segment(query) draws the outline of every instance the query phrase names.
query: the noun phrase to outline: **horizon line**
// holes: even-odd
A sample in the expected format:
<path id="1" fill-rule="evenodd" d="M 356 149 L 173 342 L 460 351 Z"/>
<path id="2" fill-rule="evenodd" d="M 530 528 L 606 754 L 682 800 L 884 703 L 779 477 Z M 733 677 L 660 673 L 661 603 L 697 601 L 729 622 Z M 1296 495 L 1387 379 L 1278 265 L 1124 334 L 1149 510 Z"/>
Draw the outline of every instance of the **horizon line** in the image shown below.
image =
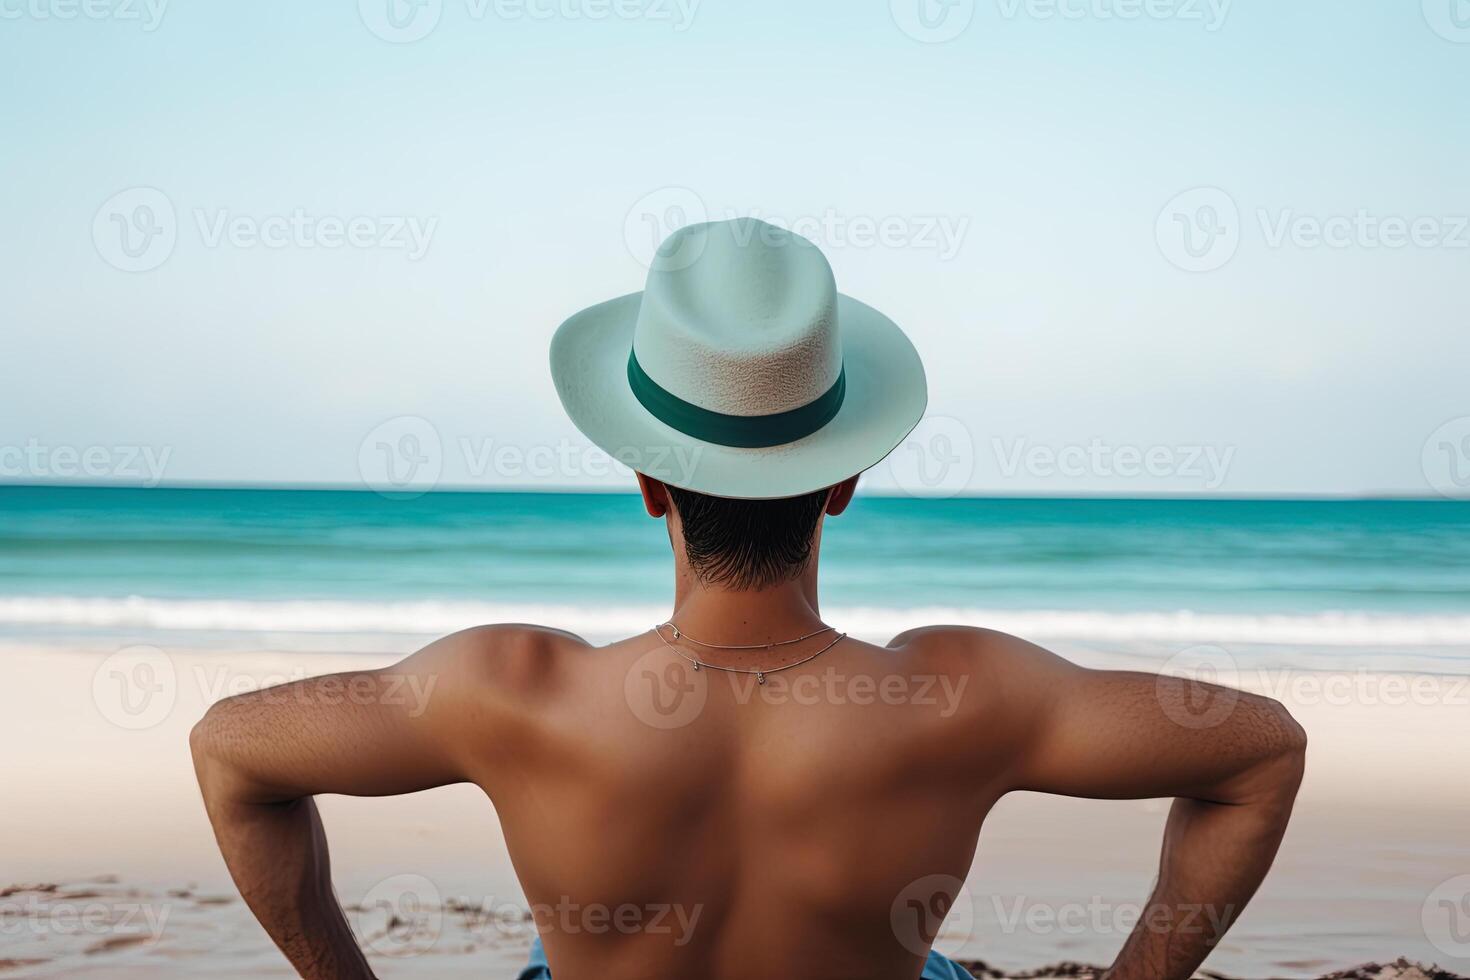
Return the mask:
<path id="1" fill-rule="evenodd" d="M 448 484 L 428 490 L 406 490 L 402 492 L 381 492 L 357 483 L 255 483 L 231 481 L 172 481 L 155 484 L 126 482 L 74 481 L 43 483 L 0 481 L 0 490 L 139 490 L 240 492 L 361 493 L 402 500 L 440 495 L 638 496 L 636 488 L 514 485 L 485 487 L 469 484 Z M 967 492 L 952 494 L 925 494 L 886 489 L 866 490 L 859 486 L 858 496 L 886 499 L 941 500 L 1029 500 L 1046 501 L 1127 500 L 1150 501 L 1158 500 L 1324 502 L 1380 501 L 1470 503 L 1470 494 L 1458 498 L 1417 490 L 1390 490 L 1355 492 L 1295 492 L 1243 491 L 1238 493 L 1173 491 L 1140 492 L 1085 491 L 1001 493 Z"/>

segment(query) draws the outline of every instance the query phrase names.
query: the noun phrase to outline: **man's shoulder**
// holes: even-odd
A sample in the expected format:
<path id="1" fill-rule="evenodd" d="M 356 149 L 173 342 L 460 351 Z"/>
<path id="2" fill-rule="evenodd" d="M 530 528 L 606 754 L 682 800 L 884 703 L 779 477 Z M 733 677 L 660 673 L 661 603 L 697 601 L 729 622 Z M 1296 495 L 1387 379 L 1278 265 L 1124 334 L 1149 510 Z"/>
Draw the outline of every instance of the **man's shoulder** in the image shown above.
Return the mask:
<path id="1" fill-rule="evenodd" d="M 552 682 L 566 657 L 593 648 L 587 641 L 567 631 L 531 624 L 512 623 L 476 626 L 441 638 L 425 650 L 441 667 L 452 672 L 462 681 L 470 683 L 481 681 L 500 688 L 524 692 Z"/>
<path id="2" fill-rule="evenodd" d="M 982 687 L 997 694 L 1018 695 L 1025 688 L 1044 682 L 1049 666 L 1057 661 L 1055 655 L 1024 639 L 996 630 L 969 626 L 935 625 L 908 630 L 894 637 L 886 646 L 911 658 L 911 662 L 930 670 L 958 677 L 972 677 L 980 681 Z"/>
<path id="3" fill-rule="evenodd" d="M 887 644 L 887 648 L 919 654 L 959 657 L 962 663 L 973 663 L 981 659 L 1023 656 L 1032 645 L 1017 637 L 995 630 L 979 627 L 952 625 L 932 625 L 910 629 L 898 634 Z"/>

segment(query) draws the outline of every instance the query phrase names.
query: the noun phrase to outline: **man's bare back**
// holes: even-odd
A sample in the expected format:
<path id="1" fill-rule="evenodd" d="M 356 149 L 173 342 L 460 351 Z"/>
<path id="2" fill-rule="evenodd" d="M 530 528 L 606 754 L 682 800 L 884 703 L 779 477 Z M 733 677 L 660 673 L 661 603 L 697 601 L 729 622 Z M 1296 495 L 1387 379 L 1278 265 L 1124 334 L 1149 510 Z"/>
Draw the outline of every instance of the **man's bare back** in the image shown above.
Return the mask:
<path id="1" fill-rule="evenodd" d="M 1275 702 L 1149 675 L 1084 671 L 1008 635 L 959 627 L 904 633 L 885 648 L 846 638 L 815 660 L 765 679 L 690 666 L 651 632 L 603 648 L 535 626 L 500 626 L 451 635 L 396 667 L 340 682 L 404 687 L 406 674 L 436 692 L 420 718 L 372 704 L 334 713 L 329 728 L 310 710 L 312 680 L 301 698 L 235 698 L 217 707 L 195 736 L 202 778 L 223 846 L 248 901 L 269 927 L 296 881 L 253 880 L 236 866 L 279 842 L 239 839 L 220 811 L 229 796 L 267 806 L 313 793 L 390 794 L 464 780 L 480 785 L 492 801 L 558 979 L 684 977 L 730 980 L 790 976 L 886 980 L 917 977 L 942 912 L 968 873 L 983 819 L 1000 796 L 1017 789 L 1114 798 L 1177 796 L 1172 853 L 1155 898 L 1156 923 L 1207 922 L 1197 907 L 1209 905 L 1225 925 L 1236 916 L 1270 863 L 1300 774 L 1302 734 Z M 331 915 L 309 910 L 273 931 L 304 976 L 356 976 L 349 934 L 327 944 Z M 1184 976 L 1217 938 L 1157 928 L 1134 937 L 1134 960 L 1121 960 L 1115 976 Z M 1201 696 L 1230 700 L 1229 718 L 1205 728 L 1186 724 Z"/>

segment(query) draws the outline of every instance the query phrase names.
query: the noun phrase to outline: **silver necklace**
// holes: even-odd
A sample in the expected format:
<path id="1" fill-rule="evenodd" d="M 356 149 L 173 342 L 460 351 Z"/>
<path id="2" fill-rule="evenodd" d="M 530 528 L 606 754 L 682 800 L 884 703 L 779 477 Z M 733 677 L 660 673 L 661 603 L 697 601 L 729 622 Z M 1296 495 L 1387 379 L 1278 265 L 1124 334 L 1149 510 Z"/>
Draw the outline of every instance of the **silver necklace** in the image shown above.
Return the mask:
<path id="1" fill-rule="evenodd" d="M 756 675 L 759 685 L 765 685 L 767 674 L 788 670 L 810 662 L 829 650 L 846 637 L 846 633 L 839 633 L 828 643 L 813 654 L 792 663 L 778 667 L 761 669 L 751 669 L 722 666 L 704 662 L 697 658 L 688 656 L 665 637 L 663 631 L 667 627 L 676 641 L 681 639 L 698 646 L 710 649 L 739 651 L 750 650 L 765 650 L 793 645 L 836 630 L 830 625 L 798 638 L 762 644 L 742 645 L 722 645 L 702 642 L 684 633 L 670 621 L 654 626 L 653 631 L 669 649 L 681 658 L 692 664 L 695 672 L 705 667 L 725 672 Z"/>

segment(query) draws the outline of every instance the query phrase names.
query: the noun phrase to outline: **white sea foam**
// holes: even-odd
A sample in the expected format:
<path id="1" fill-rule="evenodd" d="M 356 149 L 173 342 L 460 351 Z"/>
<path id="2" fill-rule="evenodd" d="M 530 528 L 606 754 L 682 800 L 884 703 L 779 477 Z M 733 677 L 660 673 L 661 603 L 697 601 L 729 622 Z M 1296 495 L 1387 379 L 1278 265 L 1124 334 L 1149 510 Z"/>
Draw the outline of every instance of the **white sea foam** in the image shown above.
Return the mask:
<path id="1" fill-rule="evenodd" d="M 534 622 L 554 625 L 598 639 L 640 632 L 667 616 L 666 607 L 622 605 L 555 605 L 441 601 L 243 600 L 0 596 L 0 628 L 216 632 L 437 635 L 480 624 L 502 622 Z M 1184 610 L 1147 612 L 1079 610 L 1031 610 L 935 607 L 900 609 L 853 607 L 826 609 L 827 620 L 856 635 L 880 641 L 911 627 L 934 623 L 981 626 L 1039 639 L 1093 642 L 1186 644 L 1193 643 L 1295 645 L 1376 648 L 1470 647 L 1470 616 L 1326 612 L 1303 614 L 1204 613 Z"/>

